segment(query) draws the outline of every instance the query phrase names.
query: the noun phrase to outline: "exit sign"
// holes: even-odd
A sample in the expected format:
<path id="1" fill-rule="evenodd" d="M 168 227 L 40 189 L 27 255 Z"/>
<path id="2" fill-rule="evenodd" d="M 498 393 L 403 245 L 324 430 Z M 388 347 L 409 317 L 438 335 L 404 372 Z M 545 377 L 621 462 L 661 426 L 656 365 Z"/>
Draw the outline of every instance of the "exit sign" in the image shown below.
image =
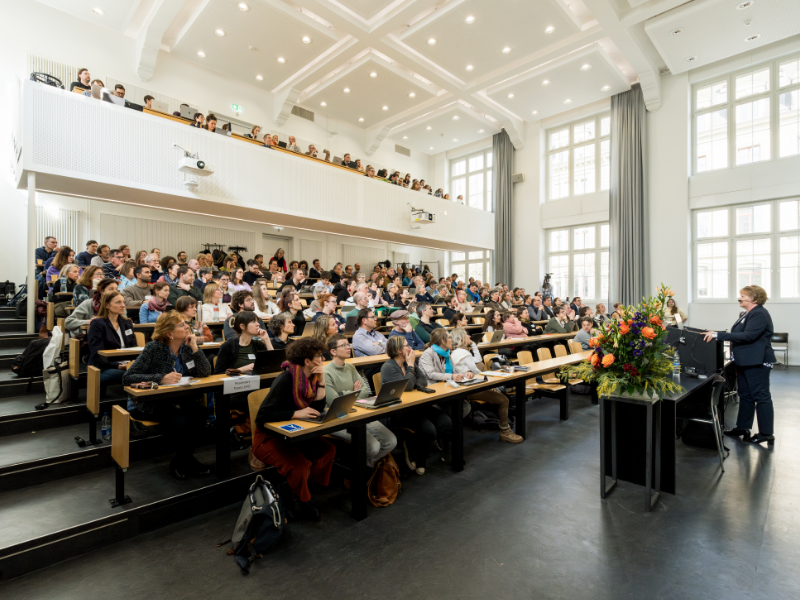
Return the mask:
<path id="1" fill-rule="evenodd" d="M 235 104 L 232 103 L 231 106 L 232 110 L 233 110 L 238 113 L 239 113 L 243 112 L 243 108 L 241 105 Z"/>

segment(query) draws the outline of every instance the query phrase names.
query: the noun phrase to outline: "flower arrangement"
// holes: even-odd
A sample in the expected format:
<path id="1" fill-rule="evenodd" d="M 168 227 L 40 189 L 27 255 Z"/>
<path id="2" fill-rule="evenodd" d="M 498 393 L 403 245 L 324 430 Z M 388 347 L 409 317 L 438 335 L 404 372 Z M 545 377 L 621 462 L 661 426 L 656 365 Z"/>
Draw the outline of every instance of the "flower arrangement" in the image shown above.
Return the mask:
<path id="1" fill-rule="evenodd" d="M 588 383 L 597 383 L 598 396 L 607 397 L 625 392 L 631 395 L 635 393 L 652 398 L 661 398 L 666 394 L 681 390 L 681 386 L 672 380 L 672 356 L 674 350 L 666 346 L 666 326 L 661 322 L 668 298 L 674 295 L 673 291 L 662 283 L 657 289 L 656 297 L 649 296 L 636 306 L 620 308 L 620 320 L 606 322 L 588 342 L 594 350 L 588 360 L 579 364 L 562 367 L 559 374 L 564 381 L 573 376 L 582 379 Z"/>

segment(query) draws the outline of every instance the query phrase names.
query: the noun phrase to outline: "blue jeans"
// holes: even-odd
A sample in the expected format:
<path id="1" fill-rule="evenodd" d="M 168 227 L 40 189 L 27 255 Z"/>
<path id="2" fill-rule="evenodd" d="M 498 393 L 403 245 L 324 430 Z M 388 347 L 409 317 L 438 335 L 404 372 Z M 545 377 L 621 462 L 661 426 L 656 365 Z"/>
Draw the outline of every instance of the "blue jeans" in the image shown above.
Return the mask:
<path id="1" fill-rule="evenodd" d="M 397 440 L 394 434 L 384 425 L 378 421 L 372 421 L 366 425 L 366 448 L 367 466 L 372 468 L 379 459 L 388 454 L 396 447 Z M 351 440 L 351 434 L 346 431 L 339 431 L 330 435 L 349 441 Z"/>
<path id="2" fill-rule="evenodd" d="M 737 367 L 737 373 L 738 393 L 740 402 L 737 420 L 737 428 L 751 430 L 754 420 L 754 414 L 758 419 L 759 434 L 772 435 L 774 431 L 774 411 L 769 386 L 769 380 L 771 368 L 759 365 L 748 367 Z"/>
<path id="3" fill-rule="evenodd" d="M 117 368 L 116 369 L 112 369 L 101 370 L 100 381 L 101 386 L 105 387 L 111 385 L 120 385 L 125 371 Z"/>

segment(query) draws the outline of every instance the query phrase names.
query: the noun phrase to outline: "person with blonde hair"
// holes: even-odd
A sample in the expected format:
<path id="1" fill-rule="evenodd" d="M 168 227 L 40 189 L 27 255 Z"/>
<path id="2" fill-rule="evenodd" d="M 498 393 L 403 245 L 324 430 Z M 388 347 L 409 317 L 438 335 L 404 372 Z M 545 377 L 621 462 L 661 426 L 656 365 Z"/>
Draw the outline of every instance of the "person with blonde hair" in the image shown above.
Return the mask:
<path id="1" fill-rule="evenodd" d="M 212 282 L 205 285 L 204 291 L 202 309 L 202 320 L 204 323 L 213 322 L 224 322 L 233 314 L 228 303 L 223 302 L 223 292 L 217 283 Z"/>
<path id="2" fill-rule="evenodd" d="M 278 306 L 268 292 L 267 286 L 268 282 L 265 278 L 257 278 L 252 287 L 252 291 L 254 302 L 254 312 L 262 319 L 266 320 L 281 312 Z"/>

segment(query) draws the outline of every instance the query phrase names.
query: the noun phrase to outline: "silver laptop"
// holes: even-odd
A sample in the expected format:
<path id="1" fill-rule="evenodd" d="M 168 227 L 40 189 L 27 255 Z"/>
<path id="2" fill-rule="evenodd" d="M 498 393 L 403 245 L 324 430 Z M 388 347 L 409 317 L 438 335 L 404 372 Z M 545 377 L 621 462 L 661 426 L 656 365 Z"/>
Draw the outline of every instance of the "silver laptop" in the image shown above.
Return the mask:
<path id="1" fill-rule="evenodd" d="M 115 104 L 119 106 L 125 106 L 125 102 L 124 98 L 121 98 L 115 95 L 109 90 L 104 88 L 102 92 L 102 100 L 108 102 Z"/>
<path id="2" fill-rule="evenodd" d="M 492 336 L 488 343 L 494 343 L 498 342 L 503 341 L 503 340 L 505 336 L 504 331 L 500 330 L 497 330 L 493 331 Z"/>
<path id="3" fill-rule="evenodd" d="M 167 103 L 161 101 L 153 100 L 151 104 L 151 110 L 167 114 L 171 114 L 169 111 Z"/>
<path id="4" fill-rule="evenodd" d="M 218 126 L 213 132 L 219 134 L 224 135 L 230 137 L 232 131 L 223 129 L 222 128 Z"/>
<path id="5" fill-rule="evenodd" d="M 100 99 L 102 98 L 102 94 L 103 86 L 98 85 L 96 84 L 92 84 L 91 89 L 91 94 L 92 98 L 96 99 Z"/>
<path id="6" fill-rule="evenodd" d="M 196 110 L 198 109 L 185 105 L 181 105 L 180 110 L 181 117 L 191 120 L 194 120 L 194 114 L 200 111 Z"/>

